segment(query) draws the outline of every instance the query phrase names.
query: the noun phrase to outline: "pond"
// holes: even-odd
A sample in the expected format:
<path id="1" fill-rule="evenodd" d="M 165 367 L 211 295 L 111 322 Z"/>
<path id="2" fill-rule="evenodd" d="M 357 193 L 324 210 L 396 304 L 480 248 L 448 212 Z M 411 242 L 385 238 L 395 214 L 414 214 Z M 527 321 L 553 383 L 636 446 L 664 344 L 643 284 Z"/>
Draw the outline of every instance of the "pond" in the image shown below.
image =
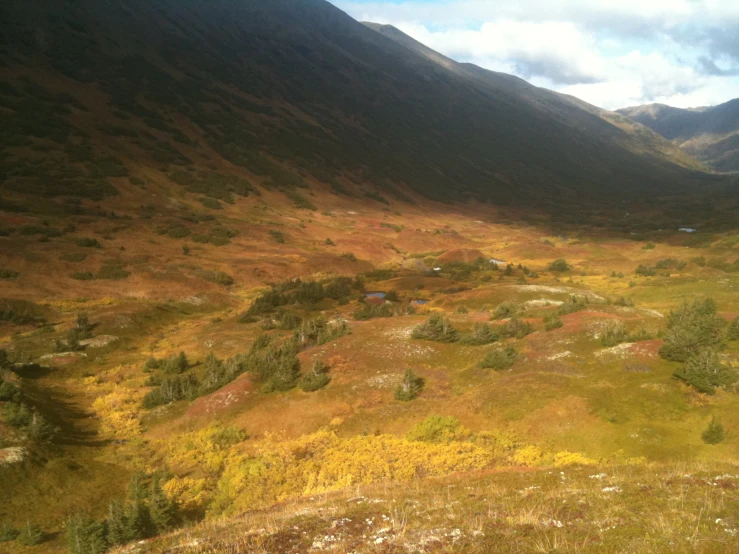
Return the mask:
<path id="1" fill-rule="evenodd" d="M 383 299 L 386 297 L 386 293 L 382 292 L 370 292 L 366 293 L 366 298 L 378 298 Z"/>
<path id="2" fill-rule="evenodd" d="M 428 304 L 431 301 L 424 299 L 417 299 L 410 301 L 415 304 L 422 305 Z"/>

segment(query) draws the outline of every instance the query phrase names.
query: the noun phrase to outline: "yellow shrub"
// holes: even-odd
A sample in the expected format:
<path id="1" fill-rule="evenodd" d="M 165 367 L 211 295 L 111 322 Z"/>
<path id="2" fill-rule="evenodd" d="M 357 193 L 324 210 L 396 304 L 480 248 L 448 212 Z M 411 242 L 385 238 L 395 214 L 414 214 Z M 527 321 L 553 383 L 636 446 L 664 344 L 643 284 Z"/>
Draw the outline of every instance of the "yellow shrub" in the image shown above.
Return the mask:
<path id="1" fill-rule="evenodd" d="M 389 435 L 365 436 L 341 439 L 328 429 L 290 441 L 279 441 L 271 437 L 262 444 L 254 456 L 239 455 L 229 459 L 216 491 L 214 502 L 210 509 L 212 513 L 236 513 L 242 510 L 300 495 L 336 490 L 358 484 L 365 484 L 381 481 L 401 481 L 420 477 L 483 469 L 493 465 L 494 458 L 487 449 L 470 442 L 456 442 L 449 444 L 420 443 Z"/>
<path id="2" fill-rule="evenodd" d="M 207 479 L 199 479 L 174 477 L 163 485 L 163 489 L 168 498 L 177 502 L 183 510 L 197 510 L 203 508 L 207 501 L 210 492 Z"/>
<path id="3" fill-rule="evenodd" d="M 137 437 L 141 432 L 139 419 L 141 394 L 131 389 L 121 388 L 95 400 L 92 407 L 96 414 L 101 419 L 100 434 L 107 438 L 119 440 L 127 440 Z"/>
<path id="4" fill-rule="evenodd" d="M 596 465 L 598 461 L 586 457 L 580 453 L 576 453 L 565 451 L 555 453 L 553 462 L 554 466 L 581 465 Z"/>
<path id="5" fill-rule="evenodd" d="M 215 476 L 220 473 L 227 459 L 232 453 L 232 447 L 247 437 L 239 428 L 212 426 L 199 431 L 184 434 L 170 440 L 158 441 L 168 465 L 181 469 L 202 471 L 208 475 Z"/>
<path id="6" fill-rule="evenodd" d="M 549 461 L 549 457 L 538 447 L 530 445 L 517 449 L 512 456 L 512 460 L 518 465 L 529 466 L 545 465 Z"/>

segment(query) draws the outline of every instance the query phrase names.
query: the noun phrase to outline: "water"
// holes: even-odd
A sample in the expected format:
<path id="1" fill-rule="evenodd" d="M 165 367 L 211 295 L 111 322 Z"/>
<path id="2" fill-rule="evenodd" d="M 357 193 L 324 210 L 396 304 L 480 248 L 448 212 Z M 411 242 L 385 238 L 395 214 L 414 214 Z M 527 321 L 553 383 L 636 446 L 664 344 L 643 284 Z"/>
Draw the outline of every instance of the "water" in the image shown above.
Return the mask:
<path id="1" fill-rule="evenodd" d="M 416 299 L 411 302 L 420 305 L 424 305 L 430 302 L 429 300 L 421 299 Z"/>
<path id="2" fill-rule="evenodd" d="M 366 298 L 378 298 L 383 299 L 386 297 L 386 293 L 382 292 L 370 292 L 366 293 Z"/>

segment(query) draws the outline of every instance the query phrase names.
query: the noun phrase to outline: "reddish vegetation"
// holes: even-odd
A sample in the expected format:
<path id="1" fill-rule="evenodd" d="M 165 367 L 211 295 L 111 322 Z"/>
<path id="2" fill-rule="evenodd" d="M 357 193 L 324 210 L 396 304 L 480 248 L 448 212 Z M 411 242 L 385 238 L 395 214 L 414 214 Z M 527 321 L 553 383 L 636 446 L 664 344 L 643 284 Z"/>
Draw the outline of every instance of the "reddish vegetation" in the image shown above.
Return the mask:
<path id="1" fill-rule="evenodd" d="M 660 339 L 654 339 L 656 340 L 643 341 L 635 343 L 630 347 L 630 352 L 641 357 L 652 358 L 658 357 L 660 349 L 664 341 Z"/>
<path id="2" fill-rule="evenodd" d="M 454 261 L 469 263 L 473 262 L 477 259 L 484 256 L 480 250 L 474 249 L 453 249 L 446 252 L 437 258 L 437 262 L 442 263 Z"/>
<path id="3" fill-rule="evenodd" d="M 254 385 L 248 375 L 242 375 L 230 384 L 207 396 L 201 397 L 195 400 L 186 412 L 186 415 L 195 417 L 205 415 L 211 415 L 225 410 L 232 406 L 241 402 L 254 391 Z"/>

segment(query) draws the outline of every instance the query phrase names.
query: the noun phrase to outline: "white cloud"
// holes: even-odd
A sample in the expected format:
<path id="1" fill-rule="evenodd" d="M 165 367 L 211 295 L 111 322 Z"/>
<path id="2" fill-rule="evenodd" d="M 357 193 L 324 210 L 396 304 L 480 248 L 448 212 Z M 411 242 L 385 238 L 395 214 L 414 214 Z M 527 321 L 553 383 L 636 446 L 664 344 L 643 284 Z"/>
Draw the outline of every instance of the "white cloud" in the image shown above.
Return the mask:
<path id="1" fill-rule="evenodd" d="M 643 103 L 660 102 L 682 107 L 720 103 L 739 96 L 739 81 L 734 77 L 739 71 L 739 1 L 717 0 L 523 0 L 516 2 L 494 2 L 490 0 L 450 0 L 434 3 L 406 0 L 398 2 L 357 2 L 350 0 L 332 0 L 356 19 L 392 24 L 432 48 L 452 58 L 520 76 L 536 84 L 577 96 L 591 103 L 610 109 Z"/>

